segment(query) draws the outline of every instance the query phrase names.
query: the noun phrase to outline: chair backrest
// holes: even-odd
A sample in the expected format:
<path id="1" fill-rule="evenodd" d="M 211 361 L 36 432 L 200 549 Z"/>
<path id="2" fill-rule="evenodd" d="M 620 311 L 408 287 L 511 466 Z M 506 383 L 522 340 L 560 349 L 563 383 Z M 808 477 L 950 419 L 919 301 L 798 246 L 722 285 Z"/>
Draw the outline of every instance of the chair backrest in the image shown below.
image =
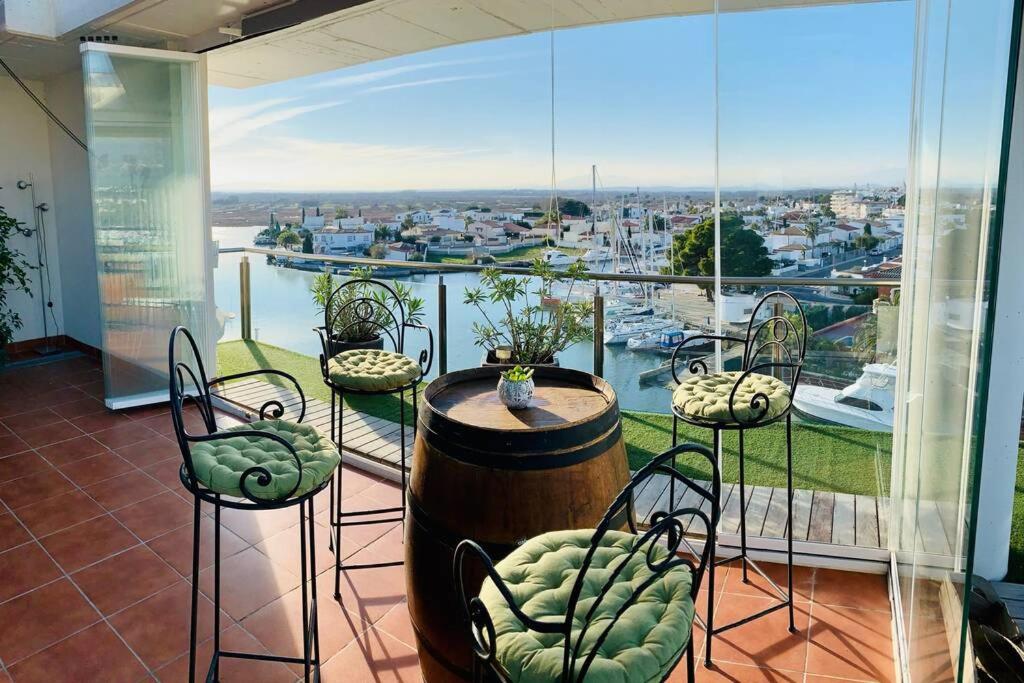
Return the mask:
<path id="1" fill-rule="evenodd" d="M 177 326 L 171 331 L 168 348 L 170 409 L 175 433 L 190 481 L 194 483 L 196 479 L 192 464 L 188 440 L 190 435 L 184 421 L 184 407 L 190 403 L 195 406 L 202 420 L 207 434 L 216 432 L 216 419 L 213 407 L 209 381 L 198 347 L 190 331 L 183 326 Z M 185 340 L 182 350 L 184 358 L 179 359 L 179 339 Z"/>
<path id="2" fill-rule="evenodd" d="M 404 336 L 407 325 L 406 310 L 402 298 L 392 286 L 379 280 L 357 277 L 346 281 L 333 290 L 327 299 L 324 308 L 325 327 L 330 337 L 332 356 L 338 351 L 334 346 L 338 338 L 358 341 L 369 341 L 377 337 L 389 340 L 395 351 L 402 354 L 404 347 Z"/>
<path id="3" fill-rule="evenodd" d="M 747 326 L 742 367 L 744 371 L 766 363 L 777 363 L 788 366 L 793 374 L 792 385 L 795 387 L 805 357 L 808 333 L 806 319 L 802 306 L 796 298 L 784 291 L 773 291 L 762 297 L 753 310 Z M 795 319 L 786 315 L 786 307 L 796 308 Z"/>
<path id="4" fill-rule="evenodd" d="M 564 625 L 565 640 L 562 681 L 584 681 L 590 667 L 615 624 L 628 608 L 633 605 L 650 586 L 677 567 L 688 566 L 692 574 L 691 599 L 695 601 L 707 564 L 711 558 L 711 543 L 705 543 L 696 563 L 678 553 L 685 542 L 683 518 L 692 518 L 700 521 L 706 538 L 717 521 L 720 498 L 720 477 L 714 455 L 705 447 L 694 444 L 681 444 L 659 455 L 638 471 L 609 507 L 593 535 L 590 548 L 581 566 L 570 595 Z M 581 595 L 594 557 L 602 539 L 609 529 L 621 524 L 624 514 L 631 532 L 637 533 L 633 512 L 635 490 L 654 474 L 664 474 L 689 489 L 708 502 L 711 513 L 710 518 L 698 508 L 701 504 L 685 508 L 664 510 L 652 515 L 650 528 L 643 533 L 630 551 L 608 578 L 591 602 L 576 636 L 572 637 Z M 612 590 L 620 573 L 634 556 L 642 552 L 650 574 L 619 606 L 613 618 L 606 623 L 593 621 L 598 608 Z M 677 467 L 677 457 L 693 452 L 709 462 L 712 470 L 712 491 L 708 490 L 680 473 Z M 596 623 L 604 627 L 585 653 L 581 652 L 589 631 Z M 667 552 L 660 560 L 654 554 L 659 547 Z"/>

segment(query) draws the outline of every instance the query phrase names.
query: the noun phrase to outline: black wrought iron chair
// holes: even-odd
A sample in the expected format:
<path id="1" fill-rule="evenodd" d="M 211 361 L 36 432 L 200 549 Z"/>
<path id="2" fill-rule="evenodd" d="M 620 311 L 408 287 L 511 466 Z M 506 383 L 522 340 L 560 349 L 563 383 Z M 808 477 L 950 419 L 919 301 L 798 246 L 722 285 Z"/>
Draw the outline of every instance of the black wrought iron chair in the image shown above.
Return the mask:
<path id="1" fill-rule="evenodd" d="M 795 632 L 793 605 L 793 541 L 792 526 L 793 494 L 791 413 L 793 397 L 799 383 L 807 345 L 807 323 L 801 304 L 787 292 L 775 291 L 763 296 L 752 311 L 744 337 L 725 335 L 697 335 L 684 340 L 673 352 L 671 363 L 672 374 L 677 386 L 672 396 L 673 444 L 677 442 L 679 421 L 713 430 L 714 453 L 720 452 L 721 431 L 736 431 L 738 435 L 740 553 L 729 557 L 713 559 L 709 567 L 709 596 L 714 595 L 715 567 L 740 560 L 743 580 L 748 583 L 748 567 L 754 569 L 775 591 L 780 602 L 748 616 L 721 626 L 714 626 L 714 599 L 709 597 L 707 618 L 706 663 L 711 664 L 712 636 L 784 608 L 789 611 L 789 631 Z M 747 545 L 744 432 L 785 421 L 787 472 L 787 588 L 785 592 L 749 558 Z M 742 345 L 739 370 L 710 373 L 706 361 L 699 357 L 691 357 L 691 351 L 716 341 Z M 785 306 L 795 308 L 794 320 L 785 315 Z M 712 529 L 712 545 L 717 545 L 717 530 Z M 680 377 L 680 364 L 685 364 L 687 373 Z"/>
<path id="2" fill-rule="evenodd" d="M 201 503 L 213 505 L 214 521 L 213 653 L 205 680 L 219 681 L 219 660 L 224 657 L 303 664 L 305 681 L 318 680 L 321 662 L 318 631 L 313 497 L 327 486 L 341 459 L 333 443 L 311 426 L 300 424 L 305 415 L 305 398 L 295 378 L 282 371 L 262 369 L 208 379 L 194 336 L 180 325 L 171 332 L 169 344 L 170 406 L 175 435 L 184 460 L 179 471 L 181 483 L 194 496 L 192 579 L 189 663 L 189 680 L 195 680 L 196 661 Z M 221 650 L 220 642 L 220 545 L 221 511 L 224 507 L 254 511 L 298 507 L 303 616 L 303 657 Z M 280 376 L 294 383 L 302 402 L 297 421 L 283 420 L 284 408 L 280 401 L 270 400 L 259 409 L 259 422 L 218 430 L 210 388 L 223 382 L 262 374 Z M 201 433 L 190 433 L 186 425 L 184 408 L 194 406 L 202 420 Z M 192 358 L 178 360 L 180 350 Z M 187 343 L 179 350 L 179 339 Z"/>
<path id="3" fill-rule="evenodd" d="M 401 489 L 402 500 L 400 506 L 344 511 L 342 507 L 342 484 L 343 468 L 338 468 L 335 482 L 331 483 L 331 545 L 335 555 L 335 599 L 340 600 L 340 575 L 342 570 L 372 568 L 401 565 L 403 560 L 372 563 L 344 563 L 341 548 L 342 528 L 347 526 L 404 522 L 407 484 L 406 452 L 405 395 L 411 392 L 413 417 L 416 413 L 418 386 L 432 365 L 434 349 L 433 333 L 426 326 L 409 320 L 403 299 L 393 287 L 382 281 L 356 276 L 334 289 L 326 300 L 324 308 L 325 325 L 315 329 L 321 342 L 320 366 L 324 383 L 331 389 L 331 436 L 341 453 L 344 447 L 344 411 L 346 395 L 369 396 L 398 395 Z M 421 330 L 427 333 L 428 347 L 420 352 L 417 361 L 405 355 L 406 334 L 410 330 Z M 355 342 L 342 341 L 353 337 L 367 340 Z M 415 438 L 415 418 L 412 432 Z"/>
<path id="4" fill-rule="evenodd" d="M 666 680 L 685 654 L 689 680 L 694 680 L 693 625 L 696 599 L 713 546 L 707 542 L 698 554 L 683 535 L 699 533 L 707 540 L 718 518 L 720 478 L 715 458 L 707 447 L 686 443 L 664 452 L 639 470 L 613 502 L 596 529 L 549 532 L 528 540 L 496 565 L 477 543 L 466 539 L 457 546 L 452 567 L 473 654 L 473 680 L 535 680 L 582 681 L 614 670 L 614 680 Z M 696 493 L 697 504 L 688 508 L 655 510 L 646 531 L 637 530 L 633 506 L 635 494 L 648 478 L 660 474 Z M 695 454 L 711 466 L 711 491 L 676 469 L 680 455 Z M 466 579 L 485 574 L 479 594 L 470 594 Z M 479 561 L 482 573 L 466 563 L 469 554 Z M 693 554 L 693 561 L 681 552 L 683 545 Z"/>

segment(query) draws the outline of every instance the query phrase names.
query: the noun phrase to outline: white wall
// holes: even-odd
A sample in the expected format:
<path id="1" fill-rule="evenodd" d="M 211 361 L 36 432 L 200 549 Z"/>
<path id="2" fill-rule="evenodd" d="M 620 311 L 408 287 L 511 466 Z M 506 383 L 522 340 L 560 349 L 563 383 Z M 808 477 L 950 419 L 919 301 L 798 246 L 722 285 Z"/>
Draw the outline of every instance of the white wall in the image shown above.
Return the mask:
<path id="1" fill-rule="evenodd" d="M 17 182 L 33 176 L 37 203 L 48 203 L 51 209 L 44 216 L 47 253 L 44 259 L 50 266 L 49 271 L 57 330 L 52 317 L 48 319 L 50 335 L 64 333 L 62 297 L 62 284 L 58 253 L 58 223 L 61 212 L 55 201 L 51 170 L 49 123 L 44 114 L 10 78 L 3 74 L 0 80 L 0 154 L 0 201 L 9 215 L 25 222 L 27 227 L 34 227 L 32 203 L 30 190 L 17 190 Z M 33 298 L 20 293 L 11 293 L 8 301 L 21 316 L 24 326 L 14 334 L 14 341 L 44 337 L 42 302 L 39 296 L 40 271 L 31 271 Z M 37 259 L 36 238 L 14 235 L 12 245 L 23 252 L 34 265 Z M 28 83 L 34 92 L 42 98 L 45 92 L 41 83 Z"/>
<path id="2" fill-rule="evenodd" d="M 64 314 L 65 334 L 97 348 L 101 346 L 99 303 L 88 162 L 87 154 L 62 131 L 54 125 L 49 125 L 49 144 L 54 190 L 51 204 L 59 218 L 57 225 L 61 281 L 68 304 Z M 48 105 L 63 122 L 84 140 L 84 97 L 81 71 L 76 69 L 47 81 L 45 85 Z"/>

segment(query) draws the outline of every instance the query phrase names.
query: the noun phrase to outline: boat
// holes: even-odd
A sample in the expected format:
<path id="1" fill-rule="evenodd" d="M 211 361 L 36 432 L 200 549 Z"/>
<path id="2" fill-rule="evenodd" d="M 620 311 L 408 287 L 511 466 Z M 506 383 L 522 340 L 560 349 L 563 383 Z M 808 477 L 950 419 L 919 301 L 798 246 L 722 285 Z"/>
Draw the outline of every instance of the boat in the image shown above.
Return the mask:
<path id="1" fill-rule="evenodd" d="M 575 263 L 578 259 L 556 249 L 551 249 L 543 252 L 542 260 L 546 263 L 553 266 L 566 266 Z"/>
<path id="2" fill-rule="evenodd" d="M 609 250 L 604 247 L 599 247 L 597 248 L 589 249 L 582 255 L 582 260 L 589 263 L 605 262 L 611 260 L 611 255 Z"/>
<path id="3" fill-rule="evenodd" d="M 661 318 L 644 316 L 641 320 L 618 320 L 609 322 L 606 326 L 603 341 L 605 345 L 626 344 L 630 338 L 638 336 L 648 332 L 658 332 L 673 325 L 671 320 Z"/>
<path id="4" fill-rule="evenodd" d="M 621 302 L 617 301 L 612 303 L 606 303 L 604 313 L 606 319 L 621 318 L 639 316 L 649 316 L 654 314 L 654 309 L 650 306 L 646 306 L 632 302 Z"/>
<path id="5" fill-rule="evenodd" d="M 627 340 L 627 348 L 636 351 L 672 352 L 675 348 L 689 337 L 698 333 L 694 332 L 690 333 L 680 328 L 673 328 L 660 331 L 647 332 Z"/>
<path id="6" fill-rule="evenodd" d="M 842 389 L 837 389 L 801 384 L 794 395 L 793 408 L 802 415 L 815 420 L 872 431 L 891 432 L 893 425 L 896 372 L 895 364 L 870 363 L 865 365 L 857 381 Z"/>

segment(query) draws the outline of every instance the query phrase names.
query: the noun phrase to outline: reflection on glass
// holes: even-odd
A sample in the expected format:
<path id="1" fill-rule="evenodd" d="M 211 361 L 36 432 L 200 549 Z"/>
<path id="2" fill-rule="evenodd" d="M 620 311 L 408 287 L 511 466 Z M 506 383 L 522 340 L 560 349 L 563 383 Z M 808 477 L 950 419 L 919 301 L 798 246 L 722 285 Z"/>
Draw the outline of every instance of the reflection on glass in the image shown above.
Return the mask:
<path id="1" fill-rule="evenodd" d="M 971 655 L 964 652 L 966 640 L 962 619 L 970 530 L 968 525 L 975 496 L 970 483 L 976 454 L 976 423 L 985 403 L 977 393 L 978 378 L 990 370 L 979 363 L 988 298 L 985 264 L 999 168 L 1012 1 L 981 2 L 919 2 L 919 30 L 908 210 L 909 277 L 905 279 L 902 352 L 910 361 L 900 366 L 901 393 L 907 402 L 897 407 L 897 437 L 906 458 L 897 464 L 893 547 L 896 552 L 909 668 L 913 680 L 958 680 L 958 667 L 970 667 Z"/>
<path id="2" fill-rule="evenodd" d="M 120 51 L 106 52 L 93 47 L 83 54 L 87 126 L 102 324 L 106 401 L 112 406 L 166 399 L 167 341 L 170 329 L 176 324 L 187 324 L 202 346 L 210 341 L 208 292 L 205 154 L 200 114 L 205 96 L 200 64 L 192 55 L 181 61 L 137 56 Z"/>

